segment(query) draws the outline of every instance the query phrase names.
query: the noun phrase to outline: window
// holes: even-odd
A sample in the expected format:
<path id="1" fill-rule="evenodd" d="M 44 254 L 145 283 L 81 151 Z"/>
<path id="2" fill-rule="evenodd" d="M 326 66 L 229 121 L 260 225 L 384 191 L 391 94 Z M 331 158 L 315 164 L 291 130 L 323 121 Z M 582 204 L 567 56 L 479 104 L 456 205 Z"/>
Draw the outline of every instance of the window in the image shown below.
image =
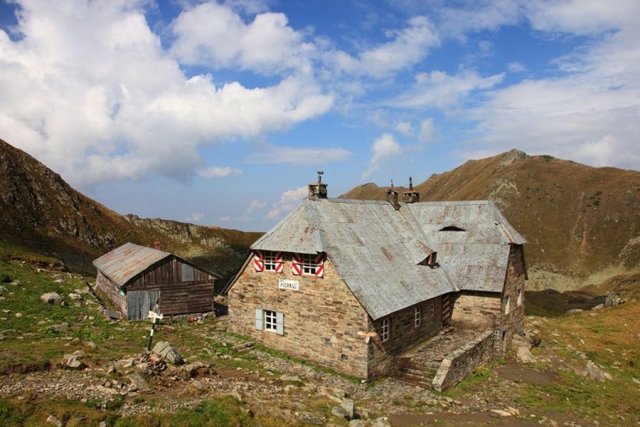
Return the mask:
<path id="1" fill-rule="evenodd" d="M 292 254 L 292 273 L 296 275 L 310 275 L 318 277 L 323 277 L 324 273 L 324 254 Z"/>
<path id="2" fill-rule="evenodd" d="M 505 298 L 505 302 L 504 313 L 507 314 L 509 313 L 511 308 L 510 305 L 510 297 L 508 294 Z"/>
<path id="3" fill-rule="evenodd" d="M 281 252 L 263 251 L 255 251 L 254 256 L 254 267 L 256 272 L 268 271 L 277 272 L 279 273 L 283 271 L 284 264 L 284 260 Z"/>
<path id="4" fill-rule="evenodd" d="M 381 334 L 380 332 L 381 341 L 384 342 L 388 341 L 390 337 L 390 328 L 391 324 L 390 319 L 387 318 L 382 321 L 381 328 Z"/>
<path id="5" fill-rule="evenodd" d="M 434 302 L 431 302 L 430 305 L 430 313 L 431 317 L 435 317 L 436 315 L 436 307 Z"/>
<path id="6" fill-rule="evenodd" d="M 421 325 L 422 319 L 422 313 L 421 306 L 417 306 L 415 307 L 414 318 L 414 327 L 418 327 Z"/>
<path id="7" fill-rule="evenodd" d="M 256 309 L 255 316 L 255 324 L 256 330 L 263 330 L 276 333 L 280 335 L 284 335 L 284 315 L 283 313 L 270 310 Z"/>
<path id="8" fill-rule="evenodd" d="M 517 298 L 517 305 L 520 306 L 523 304 L 523 293 L 522 289 L 518 289 Z"/>
<path id="9" fill-rule="evenodd" d="M 182 274 L 181 277 L 182 282 L 186 282 L 193 281 L 194 279 L 194 270 L 193 266 L 186 264 L 181 264 L 181 270 Z"/>

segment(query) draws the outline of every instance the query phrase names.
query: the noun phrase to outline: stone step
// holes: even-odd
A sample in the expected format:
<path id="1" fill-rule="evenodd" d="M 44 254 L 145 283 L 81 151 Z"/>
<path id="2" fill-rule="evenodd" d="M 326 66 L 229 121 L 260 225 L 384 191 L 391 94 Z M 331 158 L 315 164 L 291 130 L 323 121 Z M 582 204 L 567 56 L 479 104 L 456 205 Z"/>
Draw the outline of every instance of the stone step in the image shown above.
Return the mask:
<path id="1" fill-rule="evenodd" d="M 415 385 L 421 386 L 427 388 L 432 388 L 432 383 L 433 377 L 428 377 L 416 375 L 413 375 L 405 373 L 394 373 L 393 377 L 408 383 Z"/>

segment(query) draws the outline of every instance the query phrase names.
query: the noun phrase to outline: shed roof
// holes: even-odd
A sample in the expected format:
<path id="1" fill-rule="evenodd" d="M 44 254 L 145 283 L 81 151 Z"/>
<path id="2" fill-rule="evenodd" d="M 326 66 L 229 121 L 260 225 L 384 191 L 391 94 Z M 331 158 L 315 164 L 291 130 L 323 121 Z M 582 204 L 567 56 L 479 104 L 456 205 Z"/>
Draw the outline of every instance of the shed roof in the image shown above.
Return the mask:
<path id="1" fill-rule="evenodd" d="M 428 237 L 429 241 L 438 251 L 438 261 L 461 290 L 501 292 L 503 288 L 511 244 L 523 244 L 527 241 L 513 228 L 492 201 L 457 201 L 455 202 L 427 202 L 406 205 L 407 209 L 415 216 L 418 225 Z"/>
<path id="2" fill-rule="evenodd" d="M 127 243 L 94 260 L 93 265 L 101 272 L 117 285 L 121 286 L 125 285 L 128 281 L 154 264 L 172 255 L 171 253 L 148 247 L 142 246 L 132 243 Z"/>
<path id="3" fill-rule="evenodd" d="M 374 320 L 434 297 L 457 290 L 443 269 L 420 265 L 434 251 L 428 244 L 424 233 L 418 226 L 410 212 L 395 209 L 388 202 L 341 199 L 323 199 L 315 200 L 305 199 L 295 210 L 252 245 L 250 249 L 314 254 L 324 252 L 354 295 Z"/>

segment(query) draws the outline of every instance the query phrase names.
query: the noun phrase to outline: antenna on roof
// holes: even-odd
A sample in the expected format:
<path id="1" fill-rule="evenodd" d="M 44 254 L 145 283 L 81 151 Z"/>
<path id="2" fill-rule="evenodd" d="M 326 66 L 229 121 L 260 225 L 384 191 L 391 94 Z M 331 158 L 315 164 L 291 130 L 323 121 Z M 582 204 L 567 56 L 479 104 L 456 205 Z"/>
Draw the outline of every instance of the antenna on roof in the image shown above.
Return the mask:
<path id="1" fill-rule="evenodd" d="M 324 173 L 323 171 L 319 171 L 317 172 L 318 174 L 318 184 L 321 184 L 322 182 L 322 176 Z"/>
<path id="2" fill-rule="evenodd" d="M 391 182 L 391 189 L 394 189 L 394 184 L 392 179 Z"/>
<path id="3" fill-rule="evenodd" d="M 412 191 L 413 191 L 412 177 L 410 175 L 409 180 L 409 190 Z"/>

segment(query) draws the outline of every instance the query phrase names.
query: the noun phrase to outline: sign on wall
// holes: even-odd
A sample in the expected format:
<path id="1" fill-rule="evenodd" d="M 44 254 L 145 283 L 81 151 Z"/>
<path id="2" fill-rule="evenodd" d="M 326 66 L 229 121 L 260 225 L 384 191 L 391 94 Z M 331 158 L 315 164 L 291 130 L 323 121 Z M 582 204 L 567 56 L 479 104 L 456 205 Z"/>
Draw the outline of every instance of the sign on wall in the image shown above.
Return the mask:
<path id="1" fill-rule="evenodd" d="M 279 279 L 278 284 L 279 289 L 292 290 L 299 290 L 299 282 L 294 280 Z"/>

